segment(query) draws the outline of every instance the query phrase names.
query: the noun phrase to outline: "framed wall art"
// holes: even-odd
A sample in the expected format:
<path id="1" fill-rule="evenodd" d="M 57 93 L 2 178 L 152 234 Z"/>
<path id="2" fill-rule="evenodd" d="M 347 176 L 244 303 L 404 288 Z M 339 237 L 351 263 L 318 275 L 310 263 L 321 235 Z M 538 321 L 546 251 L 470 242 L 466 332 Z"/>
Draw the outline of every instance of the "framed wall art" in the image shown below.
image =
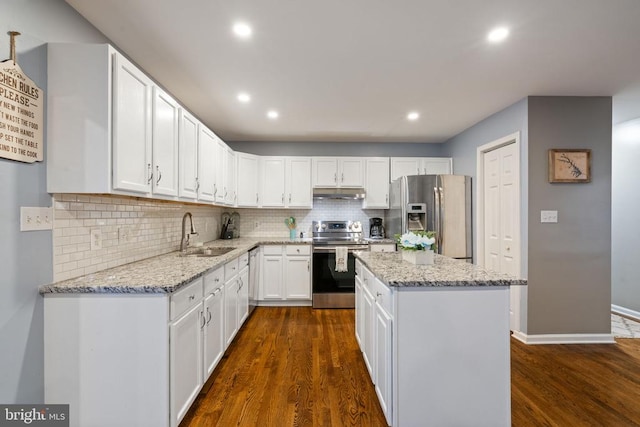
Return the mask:
<path id="1" fill-rule="evenodd" d="M 551 149 L 548 151 L 549 161 L 549 183 L 586 183 L 591 181 L 591 149 Z"/>

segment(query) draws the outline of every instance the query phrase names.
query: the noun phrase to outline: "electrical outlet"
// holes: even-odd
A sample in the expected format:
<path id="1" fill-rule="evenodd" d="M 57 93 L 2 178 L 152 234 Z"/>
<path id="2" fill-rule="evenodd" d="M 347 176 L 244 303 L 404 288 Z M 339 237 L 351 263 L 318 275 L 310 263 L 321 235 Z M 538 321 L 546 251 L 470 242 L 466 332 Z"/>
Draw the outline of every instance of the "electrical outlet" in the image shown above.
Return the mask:
<path id="1" fill-rule="evenodd" d="M 102 248 L 102 236 L 101 229 L 91 229 L 90 234 L 90 248 L 93 252 L 93 250 L 97 250 Z"/>
<path id="2" fill-rule="evenodd" d="M 20 207 L 20 231 L 27 231 L 50 230 L 53 228 L 53 209 L 45 207 Z"/>
<path id="3" fill-rule="evenodd" d="M 558 211 L 556 210 L 542 210 L 540 219 L 541 223 L 557 223 L 558 221 Z"/>

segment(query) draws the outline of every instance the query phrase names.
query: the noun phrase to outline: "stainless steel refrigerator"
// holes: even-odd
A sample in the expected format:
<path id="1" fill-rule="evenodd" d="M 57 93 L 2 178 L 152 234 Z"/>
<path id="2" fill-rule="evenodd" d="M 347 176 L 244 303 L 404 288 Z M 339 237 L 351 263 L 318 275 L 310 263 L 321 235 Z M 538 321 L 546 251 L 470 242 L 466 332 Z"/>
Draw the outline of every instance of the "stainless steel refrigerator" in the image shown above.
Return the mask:
<path id="1" fill-rule="evenodd" d="M 459 175 L 412 175 L 400 177 L 390 184 L 390 209 L 385 212 L 385 226 L 389 237 L 412 230 L 436 231 L 437 253 L 454 258 L 463 259 L 473 262 L 472 246 L 471 185 L 471 177 Z"/>

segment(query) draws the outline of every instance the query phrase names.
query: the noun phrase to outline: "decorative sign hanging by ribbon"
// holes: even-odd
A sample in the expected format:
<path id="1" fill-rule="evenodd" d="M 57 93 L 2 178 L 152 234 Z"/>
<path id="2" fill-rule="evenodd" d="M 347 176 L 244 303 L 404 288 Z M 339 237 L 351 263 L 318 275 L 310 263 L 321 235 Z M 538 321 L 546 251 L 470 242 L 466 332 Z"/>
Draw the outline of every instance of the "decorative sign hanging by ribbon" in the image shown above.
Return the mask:
<path id="1" fill-rule="evenodd" d="M 0 157 L 30 163 L 43 160 L 43 113 L 44 93 L 21 69 L 15 59 L 15 37 L 21 33 L 10 31 L 10 59 L 0 63 Z"/>

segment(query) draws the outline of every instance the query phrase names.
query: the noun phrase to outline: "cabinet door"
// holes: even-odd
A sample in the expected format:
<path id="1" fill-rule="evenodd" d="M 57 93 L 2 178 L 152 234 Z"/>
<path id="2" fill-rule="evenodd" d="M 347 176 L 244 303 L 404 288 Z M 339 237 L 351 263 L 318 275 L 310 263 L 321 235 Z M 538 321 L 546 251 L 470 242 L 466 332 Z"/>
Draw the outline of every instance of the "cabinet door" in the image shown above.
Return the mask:
<path id="1" fill-rule="evenodd" d="M 260 285 L 260 299 L 266 300 L 273 299 L 283 299 L 284 297 L 282 289 L 283 277 L 283 259 L 282 255 L 265 255 L 263 257 L 261 282 Z"/>
<path id="2" fill-rule="evenodd" d="M 388 423 L 391 424 L 391 391 L 392 387 L 391 376 L 392 368 L 391 363 L 392 359 L 391 355 L 392 351 L 392 318 L 381 306 L 375 303 L 375 323 L 374 330 L 375 339 L 374 376 L 375 390 Z"/>
<path id="3" fill-rule="evenodd" d="M 422 174 L 421 164 L 421 159 L 408 157 L 407 158 L 401 157 L 390 158 L 390 181 L 393 181 L 397 179 L 402 176 L 411 175 L 417 175 Z"/>
<path id="4" fill-rule="evenodd" d="M 363 357 L 367 368 L 373 381 L 375 382 L 373 367 L 374 359 L 374 312 L 375 308 L 374 303 L 374 299 L 368 287 L 366 281 L 369 280 L 365 277 L 363 280 L 363 304 L 362 308 L 363 314 L 363 328 L 364 346 Z"/>
<path id="5" fill-rule="evenodd" d="M 226 197 L 228 193 L 226 189 L 227 160 L 226 145 L 218 136 L 214 134 L 216 142 L 214 149 L 214 156 L 213 160 L 214 170 L 214 194 L 215 202 L 221 204 L 226 203 Z"/>
<path id="6" fill-rule="evenodd" d="M 149 78 L 121 55 L 114 54 L 113 129 L 113 188 L 119 190 L 133 191 L 139 193 L 149 193 L 151 189 L 151 183 L 153 179 L 153 171 L 151 154 L 152 146 L 152 130 L 151 121 L 152 113 L 151 100 L 153 83 Z"/>
<path id="7" fill-rule="evenodd" d="M 361 276 L 356 275 L 355 280 L 355 335 L 361 351 L 364 351 L 364 319 L 363 304 L 364 304 L 363 297 L 364 299 Z"/>
<path id="8" fill-rule="evenodd" d="M 281 157 L 264 157 L 261 159 L 262 167 L 262 177 L 261 181 L 262 187 L 262 198 L 261 207 L 285 207 L 285 159 Z"/>
<path id="9" fill-rule="evenodd" d="M 364 173 L 365 167 L 364 160 L 360 158 L 343 158 L 339 160 L 340 165 L 338 169 L 339 173 L 338 182 L 340 187 L 356 187 L 360 188 L 364 186 Z"/>
<path id="10" fill-rule="evenodd" d="M 225 347 L 224 330 L 224 286 L 219 286 L 214 292 L 207 295 L 204 301 L 204 313 L 206 321 L 203 346 L 204 346 L 204 371 L 203 384 L 207 380 L 219 362 L 223 355 Z"/>
<path id="11" fill-rule="evenodd" d="M 259 166 L 259 162 L 258 157 L 250 154 L 236 152 L 237 162 L 237 203 L 237 207 L 257 207 L 259 202 L 258 178 Z"/>
<path id="12" fill-rule="evenodd" d="M 224 325 L 225 331 L 225 348 L 229 346 L 238 331 L 238 294 L 239 282 L 236 275 L 225 283 L 225 290 L 224 294 L 225 308 L 224 307 L 225 317 Z"/>
<path id="13" fill-rule="evenodd" d="M 452 158 L 423 158 L 423 174 L 427 175 L 444 174 L 452 174 Z"/>
<path id="14" fill-rule="evenodd" d="M 235 152 L 231 148 L 227 147 L 226 151 L 227 159 L 226 167 L 227 175 L 226 183 L 227 183 L 225 190 L 226 197 L 225 203 L 230 206 L 235 206 L 237 202 L 237 198 L 236 177 L 237 174 L 236 169 L 236 163 Z"/>
<path id="15" fill-rule="evenodd" d="M 238 330 L 244 322 L 248 317 L 249 311 L 248 313 L 249 281 L 249 269 L 245 266 L 240 272 L 238 276 L 239 285 L 238 292 Z"/>
<path id="16" fill-rule="evenodd" d="M 307 157 L 291 157 L 286 160 L 286 207 L 309 208 L 313 208 L 311 177 L 311 159 Z"/>
<path id="17" fill-rule="evenodd" d="M 180 165 L 179 194 L 182 198 L 196 199 L 198 195 L 198 121 L 184 109 L 180 109 L 180 128 L 179 132 L 180 150 L 179 149 Z"/>
<path id="18" fill-rule="evenodd" d="M 310 265 L 311 261 L 310 257 L 304 256 L 287 256 L 285 265 L 284 280 L 286 292 L 285 298 L 290 299 L 311 299 L 311 276 Z"/>
<path id="19" fill-rule="evenodd" d="M 338 186 L 338 162 L 336 158 L 332 157 L 314 157 L 312 160 L 312 181 L 313 187 L 334 187 Z"/>
<path id="20" fill-rule="evenodd" d="M 373 158 L 366 161 L 365 198 L 363 202 L 363 208 L 368 208 L 389 209 L 389 158 Z"/>
<path id="21" fill-rule="evenodd" d="M 203 384 L 203 368 L 202 327 L 204 320 L 202 302 L 189 310 L 181 317 L 170 325 L 170 396 L 171 406 L 170 410 L 172 425 L 178 425 L 195 399 Z"/>
<path id="22" fill-rule="evenodd" d="M 214 167 L 213 163 L 215 154 L 216 142 L 214 135 L 204 126 L 200 124 L 199 129 L 198 145 L 199 144 L 198 164 L 199 188 L 198 199 L 202 201 L 214 201 Z"/>
<path id="23" fill-rule="evenodd" d="M 153 117 L 152 122 L 153 126 L 152 141 L 153 173 L 152 190 L 154 194 L 169 196 L 178 196 L 178 184 L 179 112 L 179 105 L 173 98 L 157 87 L 153 88 Z"/>

